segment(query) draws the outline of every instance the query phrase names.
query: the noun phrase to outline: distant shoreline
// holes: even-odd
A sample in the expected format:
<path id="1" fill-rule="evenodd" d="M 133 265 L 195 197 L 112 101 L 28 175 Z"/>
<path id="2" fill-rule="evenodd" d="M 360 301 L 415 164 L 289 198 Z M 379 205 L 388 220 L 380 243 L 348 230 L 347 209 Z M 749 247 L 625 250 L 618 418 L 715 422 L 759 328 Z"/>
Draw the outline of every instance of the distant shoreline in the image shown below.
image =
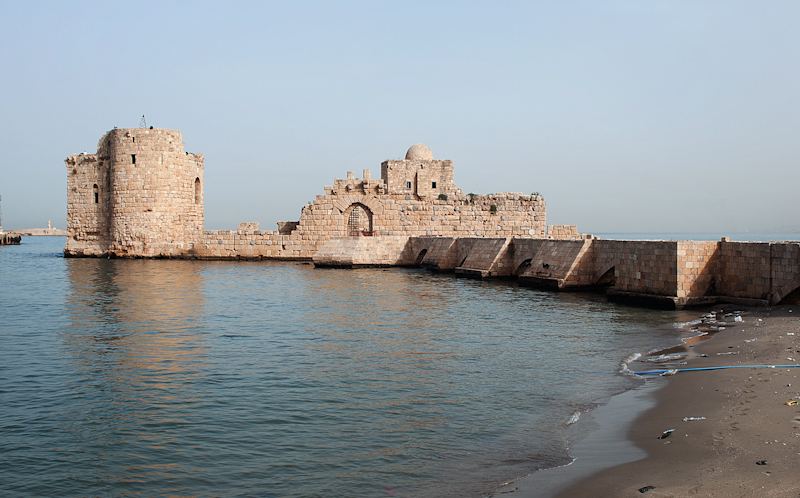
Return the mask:
<path id="1" fill-rule="evenodd" d="M 52 228 L 49 229 L 45 228 L 34 228 L 32 229 L 10 230 L 6 232 L 15 236 L 67 236 L 68 234 L 67 230 L 63 230 Z"/>

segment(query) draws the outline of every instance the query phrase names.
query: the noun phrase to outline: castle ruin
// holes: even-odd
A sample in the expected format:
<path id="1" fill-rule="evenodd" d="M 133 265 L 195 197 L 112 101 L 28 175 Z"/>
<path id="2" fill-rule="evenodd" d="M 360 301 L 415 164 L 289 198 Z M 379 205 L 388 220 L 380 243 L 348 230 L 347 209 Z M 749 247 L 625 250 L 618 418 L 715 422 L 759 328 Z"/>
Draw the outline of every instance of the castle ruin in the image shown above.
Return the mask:
<path id="1" fill-rule="evenodd" d="M 403 160 L 386 160 L 381 165 L 381 179 L 371 179 L 371 170 L 365 169 L 360 180 L 350 171 L 345 179 L 337 179 L 311 202 L 303 207 L 298 222 L 278 222 L 278 230 L 261 231 L 257 223 L 242 223 L 236 231 L 204 231 L 203 188 L 203 155 L 184 152 L 181 131 L 147 128 L 114 129 L 101 137 L 95 154 L 77 154 L 66 158 L 68 194 L 68 236 L 64 254 L 70 256 L 241 258 L 310 259 L 328 240 L 346 237 L 432 236 L 465 237 L 545 237 L 547 233 L 545 203 L 541 196 L 506 193 L 483 195 L 465 194 L 454 184 L 452 160 L 435 160 L 429 148 L 421 144 L 412 145 Z M 550 229 L 560 237 L 573 239 L 579 234 L 570 226 Z"/>
<path id="2" fill-rule="evenodd" d="M 119 129 L 115 128 L 104 135 L 99 141 L 96 154 L 75 154 L 65 160 L 67 171 L 67 242 L 63 253 L 68 256 L 179 257 L 189 252 L 202 235 L 204 223 L 203 208 L 203 155 L 184 152 L 181 132 L 174 130 L 143 128 Z"/>
<path id="3" fill-rule="evenodd" d="M 465 194 L 454 184 L 452 160 L 435 160 L 429 148 L 419 143 L 411 147 L 403 160 L 386 160 L 381 165 L 381 178 L 373 180 L 367 168 L 360 180 L 351 171 L 302 208 L 299 221 L 278 222 L 278 230 L 262 231 L 257 223 L 241 223 L 237 230 L 206 231 L 203 225 L 203 155 L 184 152 L 181 133 L 172 129 L 112 129 L 101 138 L 96 154 L 77 154 L 67 158 L 68 233 L 65 256 L 225 259 L 312 259 L 317 266 L 347 267 L 370 266 L 420 266 L 476 278 L 507 277 L 529 284 L 564 290 L 607 286 L 609 298 L 674 308 L 725 301 L 759 306 L 800 299 L 800 242 L 731 242 L 727 237 L 718 242 L 676 241 L 604 240 L 578 234 L 575 225 L 546 226 L 545 200 L 540 196 L 509 193 L 483 195 Z"/>

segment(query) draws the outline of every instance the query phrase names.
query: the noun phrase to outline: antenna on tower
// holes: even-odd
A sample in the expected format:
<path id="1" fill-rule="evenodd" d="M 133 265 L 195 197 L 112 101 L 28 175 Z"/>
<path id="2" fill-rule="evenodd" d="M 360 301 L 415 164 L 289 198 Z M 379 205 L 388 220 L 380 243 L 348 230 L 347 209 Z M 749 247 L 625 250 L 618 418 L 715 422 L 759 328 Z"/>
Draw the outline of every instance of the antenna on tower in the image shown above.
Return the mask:
<path id="1" fill-rule="evenodd" d="M 140 128 L 147 128 L 146 120 L 145 119 L 145 115 L 143 115 L 141 120 L 140 123 Z"/>

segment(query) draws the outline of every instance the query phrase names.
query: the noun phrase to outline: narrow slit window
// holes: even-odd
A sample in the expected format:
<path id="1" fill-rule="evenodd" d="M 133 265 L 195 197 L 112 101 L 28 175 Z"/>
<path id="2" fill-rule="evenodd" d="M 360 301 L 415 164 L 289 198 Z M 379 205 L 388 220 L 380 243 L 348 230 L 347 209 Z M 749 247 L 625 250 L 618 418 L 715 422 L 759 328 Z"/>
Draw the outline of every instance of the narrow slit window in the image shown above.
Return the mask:
<path id="1" fill-rule="evenodd" d="M 99 203 L 99 188 L 97 184 L 94 184 L 93 187 L 93 195 L 94 203 L 97 204 Z"/>
<path id="2" fill-rule="evenodd" d="M 200 203 L 201 191 L 201 183 L 199 179 L 199 177 L 198 176 L 195 180 L 194 184 L 195 190 L 195 194 L 194 198 L 195 204 L 199 204 Z"/>
<path id="3" fill-rule="evenodd" d="M 412 185 L 410 181 L 407 181 L 406 184 L 406 189 L 411 189 L 412 187 Z"/>
<path id="4" fill-rule="evenodd" d="M 135 154 L 131 154 L 131 158 L 132 164 L 136 164 L 136 156 Z"/>
<path id="5" fill-rule="evenodd" d="M 432 184 L 432 188 L 435 189 L 437 188 L 437 182 L 433 181 Z"/>

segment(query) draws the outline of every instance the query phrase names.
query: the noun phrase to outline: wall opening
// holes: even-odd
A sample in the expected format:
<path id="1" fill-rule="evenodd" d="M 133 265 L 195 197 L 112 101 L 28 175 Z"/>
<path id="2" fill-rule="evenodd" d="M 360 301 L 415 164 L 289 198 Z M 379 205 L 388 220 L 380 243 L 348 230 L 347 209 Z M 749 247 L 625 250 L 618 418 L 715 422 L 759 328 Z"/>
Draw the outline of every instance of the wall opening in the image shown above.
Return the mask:
<path id="1" fill-rule="evenodd" d="M 415 265 L 421 265 L 422 261 L 424 260 L 425 256 L 427 253 L 427 249 L 423 249 L 418 255 L 415 261 Z"/>
<path id="2" fill-rule="evenodd" d="M 197 177 L 194 182 L 194 200 L 195 204 L 200 204 L 201 194 L 201 183 L 199 179 L 199 177 Z"/>
<path id="3" fill-rule="evenodd" d="M 407 181 L 406 184 L 406 189 L 411 189 L 412 187 L 412 183 L 409 181 Z"/>
<path id="4" fill-rule="evenodd" d="M 611 286 L 615 285 L 616 281 L 616 277 L 615 266 L 613 266 L 606 271 L 594 284 L 598 286 Z"/>
<path id="5" fill-rule="evenodd" d="M 99 188 L 97 184 L 94 184 L 93 187 L 93 195 L 94 203 L 97 204 L 99 203 Z"/>
<path id="6" fill-rule="evenodd" d="M 136 164 L 136 156 L 135 154 L 131 154 L 131 158 L 132 164 Z"/>
<path id="7" fill-rule="evenodd" d="M 437 188 L 437 182 L 433 181 L 432 184 L 432 188 L 435 189 Z"/>
<path id="8" fill-rule="evenodd" d="M 800 287 L 798 287 L 785 296 L 781 300 L 778 304 L 783 305 L 796 305 L 800 304 Z"/>
<path id="9" fill-rule="evenodd" d="M 526 259 L 518 266 L 514 273 L 517 276 L 523 274 L 526 270 L 532 266 L 532 259 Z"/>
<path id="10" fill-rule="evenodd" d="M 347 220 L 347 236 L 372 236 L 372 213 L 366 206 L 358 203 L 352 205 L 344 212 Z"/>

